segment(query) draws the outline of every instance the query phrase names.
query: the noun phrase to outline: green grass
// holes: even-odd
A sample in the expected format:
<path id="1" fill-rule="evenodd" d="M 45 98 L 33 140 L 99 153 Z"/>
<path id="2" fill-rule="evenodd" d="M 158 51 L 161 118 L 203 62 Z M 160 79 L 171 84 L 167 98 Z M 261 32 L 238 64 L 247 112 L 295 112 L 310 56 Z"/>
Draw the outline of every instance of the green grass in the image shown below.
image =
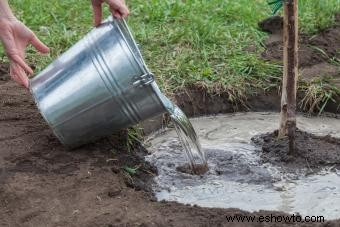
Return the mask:
<path id="1" fill-rule="evenodd" d="M 142 4 L 142 1 L 135 1 L 136 5 L 133 12 L 137 16 L 129 18 L 137 39 L 141 41 L 142 50 L 150 67 L 159 78 L 159 82 L 164 90 L 169 93 L 184 86 L 195 84 L 206 87 L 211 90 L 219 92 L 229 91 L 231 99 L 238 99 L 251 89 L 255 91 L 258 87 L 264 88 L 271 83 L 272 75 L 277 75 L 280 70 L 278 66 L 263 61 L 258 56 L 262 50 L 260 45 L 265 35 L 257 29 L 257 22 L 268 15 L 269 11 L 265 4 L 252 4 L 250 8 L 248 0 L 232 1 L 222 1 L 218 0 L 202 1 L 153 1 L 149 4 Z M 255 49 L 254 53 L 246 50 L 250 48 Z"/>
<path id="2" fill-rule="evenodd" d="M 193 85 L 205 87 L 212 93 L 228 92 L 231 101 L 238 101 L 260 89 L 269 89 L 277 86 L 280 81 L 282 69 L 279 65 L 262 60 L 260 54 L 264 50 L 261 44 L 267 35 L 258 30 L 257 22 L 269 16 L 271 12 L 265 0 L 150 0 L 135 0 L 129 2 L 131 13 L 128 22 L 141 46 L 142 51 L 147 63 L 156 76 L 158 83 L 165 92 L 170 95 L 175 91 L 183 87 Z M 37 55 L 32 49 L 29 50 L 28 57 L 30 63 L 36 65 L 36 73 L 41 70 L 54 59 L 83 36 L 92 27 L 92 13 L 89 1 L 62 0 L 58 1 L 30 0 L 11 0 L 11 4 L 15 10 L 17 16 L 35 32 L 52 50 L 48 56 Z M 340 11 L 340 0 L 300 0 L 300 30 L 311 34 L 330 25 L 334 22 L 334 13 Z M 0 57 L 5 56 L 1 48 Z"/>
<path id="3" fill-rule="evenodd" d="M 335 18 L 335 13 L 340 12 L 340 0 L 299 0 L 300 14 L 301 15 L 300 22 L 301 30 L 302 32 L 312 34 L 317 32 L 330 26 L 334 22 Z"/>
<path id="4" fill-rule="evenodd" d="M 334 85 L 333 80 L 333 78 L 325 77 L 322 79 L 316 79 L 307 84 L 302 84 L 301 86 L 304 90 L 305 91 L 305 95 L 303 99 L 302 99 L 300 103 L 300 107 L 310 113 L 316 112 L 316 111 L 320 114 L 323 112 L 327 104 L 331 102 L 335 102 L 334 97 L 339 97 L 340 95 L 340 88 Z M 338 104 L 337 109 L 339 109 L 340 105 L 340 104 Z"/>

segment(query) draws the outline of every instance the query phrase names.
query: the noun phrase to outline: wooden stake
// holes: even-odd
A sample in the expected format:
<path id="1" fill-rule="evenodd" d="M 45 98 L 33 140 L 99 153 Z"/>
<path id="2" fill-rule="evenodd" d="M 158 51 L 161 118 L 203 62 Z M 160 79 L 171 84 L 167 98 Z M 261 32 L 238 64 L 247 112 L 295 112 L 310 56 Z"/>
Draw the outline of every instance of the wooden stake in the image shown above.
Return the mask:
<path id="1" fill-rule="evenodd" d="M 284 53 L 283 59 L 284 63 L 284 69 L 282 90 L 281 107 L 280 125 L 279 134 L 279 138 L 288 136 L 289 140 L 289 153 L 293 153 L 295 150 L 295 142 L 296 120 L 296 94 L 298 75 L 298 0 L 284 0 L 284 26 L 283 31 Z"/>

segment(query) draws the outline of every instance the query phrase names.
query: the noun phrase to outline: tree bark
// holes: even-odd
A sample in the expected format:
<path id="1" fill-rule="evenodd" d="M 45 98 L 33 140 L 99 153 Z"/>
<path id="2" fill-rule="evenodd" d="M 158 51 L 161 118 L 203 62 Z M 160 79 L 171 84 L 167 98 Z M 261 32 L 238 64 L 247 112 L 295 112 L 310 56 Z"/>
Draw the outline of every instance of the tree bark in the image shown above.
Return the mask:
<path id="1" fill-rule="evenodd" d="M 281 103 L 281 112 L 280 121 L 279 138 L 288 136 L 289 140 L 289 153 L 293 153 L 295 150 L 295 142 L 296 120 L 296 94 L 298 75 L 298 0 L 284 0 L 284 27 L 283 31 L 284 53 L 283 55 L 284 67 Z"/>

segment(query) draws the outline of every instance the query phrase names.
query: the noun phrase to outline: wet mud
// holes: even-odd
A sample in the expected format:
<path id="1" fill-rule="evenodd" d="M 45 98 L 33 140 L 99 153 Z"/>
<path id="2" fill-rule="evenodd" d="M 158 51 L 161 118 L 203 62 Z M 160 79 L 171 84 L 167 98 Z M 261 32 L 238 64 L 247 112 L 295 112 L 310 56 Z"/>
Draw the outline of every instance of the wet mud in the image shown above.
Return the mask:
<path id="1" fill-rule="evenodd" d="M 194 165 L 193 167 L 188 164 L 184 164 L 184 165 L 176 167 L 176 170 L 183 173 L 187 173 L 193 175 L 202 175 L 206 173 L 209 169 L 208 165 L 204 165 L 200 164 Z"/>
<path id="2" fill-rule="evenodd" d="M 336 126 L 338 119 L 329 117 L 311 118 L 299 116 L 298 123 L 302 129 L 309 132 L 297 133 L 301 138 L 297 141 L 300 147 L 304 147 L 307 152 L 312 146 L 320 145 L 314 149 L 324 148 L 328 153 L 328 157 L 322 150 L 319 154 L 316 149 L 313 154 L 308 154 L 315 159 L 310 161 L 310 165 L 306 164 L 307 155 L 295 161 L 291 165 L 284 162 L 286 156 L 284 152 L 276 154 L 269 160 L 259 143 L 260 139 L 269 141 L 269 135 L 260 136 L 263 132 L 272 131 L 278 126 L 279 114 L 260 112 L 256 113 L 240 113 L 197 118 L 191 120 L 201 140 L 203 150 L 206 152 L 210 171 L 200 176 L 194 176 L 182 169 L 186 161 L 185 154 L 173 128 L 169 128 L 152 135 L 149 140 L 150 145 L 149 149 L 152 154 L 145 158 L 158 168 L 158 174 L 155 178 L 154 190 L 158 200 L 166 200 L 199 205 L 204 207 L 237 208 L 252 212 L 260 210 L 271 210 L 304 215 L 323 215 L 328 219 L 336 219 L 340 217 L 339 212 L 340 208 L 338 198 L 340 194 L 340 168 L 334 164 L 340 151 L 337 138 L 340 137 L 340 127 Z M 312 137 L 313 142 L 307 139 L 313 133 L 317 134 Z M 322 162 L 328 159 L 329 163 Z M 325 137 L 321 135 L 330 135 Z"/>
<path id="3" fill-rule="evenodd" d="M 340 169 L 340 140 L 329 135 L 323 136 L 317 136 L 313 134 L 299 130 L 296 131 L 296 151 L 292 154 L 288 154 L 288 147 L 289 143 L 288 138 L 284 138 L 278 139 L 278 132 L 277 130 L 272 133 L 257 136 L 252 138 L 253 142 L 261 147 L 261 157 L 263 162 L 268 162 L 277 165 L 279 165 L 289 171 L 303 168 L 308 169 L 312 174 L 326 168 Z"/>

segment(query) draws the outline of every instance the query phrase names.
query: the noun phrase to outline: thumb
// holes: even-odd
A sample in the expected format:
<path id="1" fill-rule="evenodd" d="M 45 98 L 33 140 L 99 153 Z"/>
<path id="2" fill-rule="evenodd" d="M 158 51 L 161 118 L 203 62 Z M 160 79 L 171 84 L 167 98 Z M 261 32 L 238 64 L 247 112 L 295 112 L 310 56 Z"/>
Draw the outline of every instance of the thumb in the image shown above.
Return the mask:
<path id="1" fill-rule="evenodd" d="M 35 34 L 33 34 L 32 39 L 31 38 L 30 42 L 39 52 L 43 53 L 47 53 L 49 52 L 49 48 L 43 43 L 39 40 Z"/>

